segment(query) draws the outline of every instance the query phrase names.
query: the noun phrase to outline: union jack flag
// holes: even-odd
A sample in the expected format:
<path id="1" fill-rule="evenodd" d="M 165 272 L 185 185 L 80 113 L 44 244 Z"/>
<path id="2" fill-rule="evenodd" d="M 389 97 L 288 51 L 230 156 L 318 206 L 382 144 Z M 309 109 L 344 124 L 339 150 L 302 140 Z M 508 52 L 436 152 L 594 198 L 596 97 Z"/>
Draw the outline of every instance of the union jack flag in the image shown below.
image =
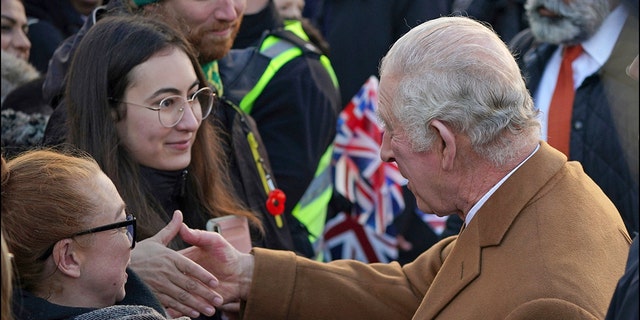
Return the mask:
<path id="1" fill-rule="evenodd" d="M 379 154 L 382 137 L 382 129 L 378 122 L 375 112 L 377 106 L 378 78 L 371 76 L 342 112 L 338 120 L 337 135 L 334 142 L 333 165 L 334 185 L 337 192 L 353 203 L 351 212 L 340 212 L 326 224 L 321 246 L 325 261 L 340 259 L 355 259 L 365 262 L 387 262 L 397 259 L 395 232 L 392 226 L 393 219 L 405 209 L 401 186 L 406 183 L 394 163 L 386 163 L 381 160 Z"/>

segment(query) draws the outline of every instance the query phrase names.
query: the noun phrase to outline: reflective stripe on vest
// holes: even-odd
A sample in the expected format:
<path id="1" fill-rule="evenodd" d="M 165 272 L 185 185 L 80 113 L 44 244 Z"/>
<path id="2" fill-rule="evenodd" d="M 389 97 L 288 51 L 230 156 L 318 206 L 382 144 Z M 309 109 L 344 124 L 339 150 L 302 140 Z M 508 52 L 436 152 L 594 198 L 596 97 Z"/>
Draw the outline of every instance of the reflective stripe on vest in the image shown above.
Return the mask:
<path id="1" fill-rule="evenodd" d="M 333 147 L 331 144 L 325 151 L 319 162 L 312 181 L 300 200 L 293 208 L 292 213 L 309 231 L 309 239 L 312 244 L 316 242 L 322 234 L 326 220 L 328 204 L 332 194 L 333 186 L 330 173 L 330 164 Z M 250 114 L 258 97 L 280 68 L 290 61 L 303 54 L 302 50 L 296 45 L 270 34 L 261 44 L 260 53 L 270 58 L 269 64 L 254 87 L 242 98 L 239 105 L 241 109 Z M 308 36 L 304 33 L 300 21 L 290 22 L 285 23 L 285 28 L 304 40 L 309 41 Z M 320 61 L 331 77 L 334 85 L 338 85 L 337 78 L 329 60 L 325 55 L 320 55 Z M 318 50 L 313 47 L 313 51 Z"/>
<path id="2" fill-rule="evenodd" d="M 325 152 L 318 163 L 318 167 L 315 173 L 314 178 L 300 200 L 291 212 L 300 222 L 306 226 L 310 234 L 309 239 L 312 244 L 319 239 L 323 232 L 326 221 L 326 217 L 328 208 L 328 204 L 332 196 L 333 184 L 331 177 L 331 169 L 330 164 L 332 157 L 333 149 L 333 145 L 330 145 Z"/>
<path id="3" fill-rule="evenodd" d="M 303 28 L 301 22 L 296 20 L 285 20 L 285 29 L 290 31 L 299 37 L 303 39 L 308 42 L 310 42 L 309 36 L 305 33 Z M 338 82 L 337 77 L 328 57 L 324 54 L 320 56 L 320 61 L 325 68 L 329 74 L 335 87 L 338 88 Z"/>

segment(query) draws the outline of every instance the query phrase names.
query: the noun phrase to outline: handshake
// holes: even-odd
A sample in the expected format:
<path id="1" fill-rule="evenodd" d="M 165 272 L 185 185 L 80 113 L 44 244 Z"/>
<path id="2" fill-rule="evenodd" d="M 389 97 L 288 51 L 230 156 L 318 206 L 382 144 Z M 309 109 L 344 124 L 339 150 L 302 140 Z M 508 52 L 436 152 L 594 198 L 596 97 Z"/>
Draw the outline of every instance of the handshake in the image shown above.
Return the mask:
<path id="1" fill-rule="evenodd" d="M 130 267 L 148 284 L 172 317 L 186 316 L 197 317 L 201 314 L 212 316 L 217 308 L 228 313 L 239 312 L 239 300 L 246 299 L 252 279 L 254 260 L 251 254 L 239 251 L 218 232 L 213 232 L 214 226 L 223 233 L 231 231 L 230 236 L 239 241 L 236 245 L 248 252 L 244 232 L 249 230 L 242 227 L 242 220 L 225 218 L 217 221 L 212 221 L 209 225 L 212 231 L 208 231 L 191 229 L 182 222 L 182 213 L 177 209 L 170 223 L 154 236 L 138 243 L 132 254 Z M 166 246 L 177 235 L 192 246 L 176 252 Z"/>

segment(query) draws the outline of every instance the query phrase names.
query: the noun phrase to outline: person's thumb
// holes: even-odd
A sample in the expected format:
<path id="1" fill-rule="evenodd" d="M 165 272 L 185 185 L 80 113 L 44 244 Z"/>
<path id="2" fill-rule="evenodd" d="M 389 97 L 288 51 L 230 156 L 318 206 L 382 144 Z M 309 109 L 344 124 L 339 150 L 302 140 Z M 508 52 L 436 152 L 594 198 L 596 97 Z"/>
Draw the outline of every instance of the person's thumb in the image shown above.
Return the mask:
<path id="1" fill-rule="evenodd" d="M 152 237 L 156 239 L 155 240 L 159 241 L 166 246 L 170 241 L 174 239 L 181 229 L 183 217 L 180 210 L 175 210 L 174 214 L 171 221 L 162 229 L 155 235 Z"/>
<path id="2" fill-rule="evenodd" d="M 214 244 L 216 238 L 219 234 L 215 232 L 211 232 L 202 230 L 192 229 L 187 226 L 183 223 L 179 233 L 180 236 L 184 242 L 193 246 L 204 247 L 210 246 Z"/>

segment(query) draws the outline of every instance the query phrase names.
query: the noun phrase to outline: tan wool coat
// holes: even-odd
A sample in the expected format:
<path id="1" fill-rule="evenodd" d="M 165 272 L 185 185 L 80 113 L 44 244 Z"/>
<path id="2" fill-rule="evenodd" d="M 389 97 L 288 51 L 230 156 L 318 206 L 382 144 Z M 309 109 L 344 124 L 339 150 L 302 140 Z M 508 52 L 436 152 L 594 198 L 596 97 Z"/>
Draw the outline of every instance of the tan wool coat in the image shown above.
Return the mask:
<path id="1" fill-rule="evenodd" d="M 300 258 L 289 252 L 255 249 L 255 271 L 249 297 L 243 311 L 245 319 L 518 319 L 603 319 L 618 280 L 624 271 L 630 240 L 618 211 L 600 189 L 583 171 L 579 163 L 566 161 L 566 157 L 542 141 L 541 148 L 512 175 L 487 201 L 460 235 L 442 240 L 409 264 L 402 267 L 396 263 L 367 265 L 359 262 L 346 260 L 322 263 Z"/>

